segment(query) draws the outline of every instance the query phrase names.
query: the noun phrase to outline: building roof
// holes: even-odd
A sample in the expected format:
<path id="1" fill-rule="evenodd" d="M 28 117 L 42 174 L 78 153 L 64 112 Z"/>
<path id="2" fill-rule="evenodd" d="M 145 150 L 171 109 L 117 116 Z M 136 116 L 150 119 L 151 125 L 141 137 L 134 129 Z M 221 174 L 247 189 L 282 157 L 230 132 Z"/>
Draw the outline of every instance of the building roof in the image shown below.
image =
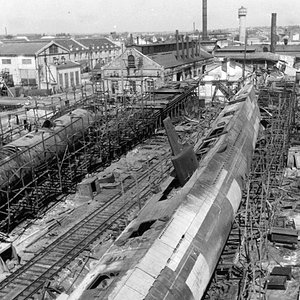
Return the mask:
<path id="1" fill-rule="evenodd" d="M 300 45 L 279 45 L 277 44 L 275 48 L 275 51 L 278 52 L 284 53 L 289 52 L 300 52 Z"/>
<path id="2" fill-rule="evenodd" d="M 143 62 L 141 67 L 144 68 L 149 68 L 152 70 L 162 70 L 162 65 L 159 64 L 155 61 L 149 56 L 142 53 L 134 47 L 130 47 L 132 48 L 126 48 L 124 52 L 120 54 L 114 59 L 103 66 L 103 70 L 112 70 L 119 69 L 120 67 L 118 63 L 118 61 L 122 60 L 122 65 L 125 64 L 123 60 L 128 58 L 128 54 L 132 54 L 134 51 L 138 57 L 141 57 Z M 98 63 L 93 70 L 97 71 L 97 68 L 101 67 Z"/>
<path id="3" fill-rule="evenodd" d="M 69 51 L 74 52 L 86 50 L 89 48 L 85 46 L 74 39 L 70 38 L 66 38 L 64 39 L 55 39 L 55 42 L 60 45 L 68 49 Z"/>
<path id="4" fill-rule="evenodd" d="M 80 39 L 76 39 L 76 41 L 88 48 L 96 51 L 110 50 L 118 48 L 119 49 L 120 47 L 113 43 L 113 42 L 106 38 L 78 38 Z"/>
<path id="5" fill-rule="evenodd" d="M 279 54 L 284 55 L 288 55 L 293 56 L 299 58 L 300 56 L 300 45 L 276 45 L 275 50 L 276 53 Z"/>
<path id="6" fill-rule="evenodd" d="M 224 53 L 215 53 L 215 56 L 224 57 L 224 56 L 230 58 L 238 60 L 247 60 L 266 61 L 273 61 L 275 62 L 280 60 L 280 58 L 278 54 L 276 54 L 269 52 L 256 52 L 252 53 L 247 53 L 246 56 L 242 53 L 230 53 L 232 54 Z"/>
<path id="7" fill-rule="evenodd" d="M 300 51 L 296 52 L 290 52 L 280 51 L 276 51 L 276 55 L 277 54 L 288 56 L 295 57 L 298 59 L 300 58 Z"/>
<path id="8" fill-rule="evenodd" d="M 100 62 L 96 63 L 96 64 L 93 69 L 93 71 L 97 71 L 95 72 L 102 70 L 103 65 L 104 67 L 103 63 L 98 63 Z"/>
<path id="9" fill-rule="evenodd" d="M 73 68 L 80 68 L 80 63 L 75 62 L 71 61 L 65 61 L 67 62 L 58 65 L 55 67 L 59 70 Z"/>
<path id="10" fill-rule="evenodd" d="M 217 52 L 243 52 L 245 51 L 245 47 L 244 45 L 240 45 L 238 46 L 229 46 L 222 48 L 218 49 Z M 254 52 L 261 48 L 260 44 L 259 46 L 251 45 L 247 45 L 246 47 L 246 51 L 249 52 Z"/>
<path id="11" fill-rule="evenodd" d="M 27 42 L 9 43 L 1 44 L 0 47 L 0 55 L 13 56 L 25 55 L 26 56 L 33 56 L 37 53 L 44 47 L 49 44 L 49 41 L 44 41 L 40 42 Z"/>
<path id="12" fill-rule="evenodd" d="M 69 50 L 53 41 L 35 41 L 33 42 L 26 42 L 10 43 L 0 44 L 0 55 L 3 56 L 32 56 L 37 55 L 42 51 L 54 44 L 66 51 L 68 51 Z"/>
<path id="13" fill-rule="evenodd" d="M 16 43 L 25 42 L 29 41 L 29 39 L 25 37 L 18 37 L 20 38 L 8 39 L 2 39 L 1 42 L 4 43 Z"/>
<path id="14" fill-rule="evenodd" d="M 202 49 L 201 50 L 200 56 L 195 56 L 194 58 L 190 57 L 189 59 L 176 59 L 176 51 L 157 53 L 158 54 L 147 55 L 148 57 L 160 65 L 166 68 L 170 68 L 187 64 L 195 62 L 202 61 L 212 58 L 214 57 L 207 52 Z"/>

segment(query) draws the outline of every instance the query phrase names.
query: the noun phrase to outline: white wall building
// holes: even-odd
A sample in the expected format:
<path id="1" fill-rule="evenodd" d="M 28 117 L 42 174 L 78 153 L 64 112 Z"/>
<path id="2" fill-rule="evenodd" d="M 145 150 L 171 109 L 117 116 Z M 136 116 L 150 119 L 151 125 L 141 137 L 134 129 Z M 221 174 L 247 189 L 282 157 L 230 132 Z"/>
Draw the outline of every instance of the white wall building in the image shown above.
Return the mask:
<path id="1" fill-rule="evenodd" d="M 9 73 L 13 77 L 14 85 L 25 86 L 34 86 L 43 89 L 50 89 L 54 86 L 57 86 L 57 79 L 56 74 L 53 74 L 53 68 L 51 67 L 53 63 L 59 64 L 65 62 L 69 54 L 69 50 L 53 41 L 43 41 L 39 42 L 31 42 L 9 43 L 0 45 L 0 74 L 3 72 Z"/>
<path id="2" fill-rule="evenodd" d="M 69 39 L 55 39 L 56 42 L 64 47 L 69 50 L 69 60 L 80 63 L 82 68 L 82 72 L 89 71 L 94 68 L 96 64 L 100 63 L 102 66 L 107 63 L 111 61 L 121 54 L 121 46 L 117 45 L 107 38 L 82 38 L 76 39 L 73 38 Z"/>

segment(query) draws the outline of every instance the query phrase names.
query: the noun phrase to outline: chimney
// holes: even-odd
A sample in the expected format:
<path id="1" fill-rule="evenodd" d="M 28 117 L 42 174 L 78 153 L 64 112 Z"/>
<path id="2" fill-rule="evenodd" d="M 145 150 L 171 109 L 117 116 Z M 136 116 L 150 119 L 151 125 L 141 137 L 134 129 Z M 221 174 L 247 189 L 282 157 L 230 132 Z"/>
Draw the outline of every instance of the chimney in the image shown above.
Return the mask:
<path id="1" fill-rule="evenodd" d="M 239 41 L 242 43 L 246 43 L 246 20 L 247 10 L 246 8 L 242 6 L 238 11 L 239 25 Z"/>
<path id="2" fill-rule="evenodd" d="M 271 41 L 270 52 L 275 53 L 276 41 L 276 18 L 277 14 L 276 13 L 272 13 L 271 22 Z"/>
<path id="3" fill-rule="evenodd" d="M 139 36 L 137 36 L 137 40 L 136 44 L 139 45 Z"/>
<path id="4" fill-rule="evenodd" d="M 133 40 L 133 36 L 134 35 L 130 34 L 130 45 L 131 47 L 134 43 Z"/>
<path id="5" fill-rule="evenodd" d="M 190 36 L 186 35 L 186 56 L 188 60 L 190 58 L 189 45 L 189 37 Z"/>
<path id="6" fill-rule="evenodd" d="M 180 55 L 179 54 L 179 34 L 177 29 L 176 31 L 176 35 L 175 33 L 176 41 L 176 59 L 178 60 Z"/>
<path id="7" fill-rule="evenodd" d="M 207 32 L 207 0 L 202 0 L 202 19 L 203 23 L 202 30 L 202 39 L 204 40 L 208 39 Z"/>
<path id="8" fill-rule="evenodd" d="M 195 44 L 193 39 L 191 42 L 191 47 L 192 45 L 191 50 L 192 50 L 191 53 L 191 57 L 194 58 L 195 56 L 194 46 Z"/>
<path id="9" fill-rule="evenodd" d="M 185 59 L 185 54 L 184 47 L 185 49 L 184 44 L 184 35 L 181 35 L 182 41 L 182 59 Z"/>

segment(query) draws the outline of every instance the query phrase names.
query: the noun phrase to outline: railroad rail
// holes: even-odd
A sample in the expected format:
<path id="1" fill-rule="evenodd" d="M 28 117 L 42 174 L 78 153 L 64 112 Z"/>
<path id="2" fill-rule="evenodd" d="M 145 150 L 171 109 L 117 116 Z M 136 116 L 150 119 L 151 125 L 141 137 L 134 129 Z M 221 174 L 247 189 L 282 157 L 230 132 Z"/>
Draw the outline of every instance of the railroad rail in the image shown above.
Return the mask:
<path id="1" fill-rule="evenodd" d="M 84 251 L 88 250 L 89 246 L 114 225 L 121 218 L 133 209 L 140 207 L 142 199 L 147 197 L 151 193 L 151 180 L 149 183 L 149 174 L 161 174 L 161 168 L 162 160 L 166 160 L 170 154 L 169 152 L 162 155 L 160 160 L 151 164 L 147 170 L 143 171 L 136 181 L 131 182 L 128 186 L 124 187 L 125 194 L 122 195 L 122 191 L 113 196 L 99 208 L 92 213 L 87 217 L 78 223 L 48 246 L 38 253 L 24 265 L 1 282 L 0 283 L 0 298 L 4 300 L 9 299 L 29 299 L 35 295 L 43 287 L 45 283 L 56 275 Z M 155 177 L 152 181 L 158 184 L 168 175 L 171 168 L 171 163 L 169 159 L 165 167 L 163 176 Z M 139 189 L 132 197 L 129 193 L 139 184 Z"/>

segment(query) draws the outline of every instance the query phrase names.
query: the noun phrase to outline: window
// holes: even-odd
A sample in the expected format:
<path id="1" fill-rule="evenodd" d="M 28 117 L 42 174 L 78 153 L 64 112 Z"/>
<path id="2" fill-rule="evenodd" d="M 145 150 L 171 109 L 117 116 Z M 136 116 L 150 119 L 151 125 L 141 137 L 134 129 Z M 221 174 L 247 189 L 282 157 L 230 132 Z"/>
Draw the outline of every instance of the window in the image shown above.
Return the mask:
<path id="1" fill-rule="evenodd" d="M 49 48 L 49 53 L 52 54 L 57 54 L 58 52 L 58 46 L 56 45 L 51 45 Z"/>
<path id="2" fill-rule="evenodd" d="M 25 65 L 33 63 L 32 62 L 32 60 L 30 59 L 22 59 L 22 64 Z"/>
<path id="3" fill-rule="evenodd" d="M 128 68 L 135 68 L 135 57 L 133 55 L 129 55 L 128 58 Z"/>
<path id="4" fill-rule="evenodd" d="M 68 73 L 65 73 L 64 75 L 65 79 L 64 77 L 65 81 L 65 88 L 68 88 L 69 86 L 69 82 Z"/>
<path id="5" fill-rule="evenodd" d="M 35 70 L 25 69 L 20 69 L 20 74 L 21 82 L 23 86 L 35 86 L 37 84 L 36 81 L 36 72 Z"/>
<path id="6" fill-rule="evenodd" d="M 79 71 L 76 71 L 75 74 L 75 79 L 76 85 L 79 85 Z"/>
<path id="7" fill-rule="evenodd" d="M 20 69 L 20 77 L 23 78 L 36 78 L 36 72 L 35 70 L 25 69 Z"/>
<path id="8" fill-rule="evenodd" d="M 118 81 L 111 81 L 112 93 L 115 94 L 118 90 Z"/>
<path id="9" fill-rule="evenodd" d="M 36 86 L 37 84 L 36 79 L 32 78 L 27 78 L 29 79 L 25 78 L 21 78 L 21 82 L 22 86 Z"/>
<path id="10" fill-rule="evenodd" d="M 2 64 L 11 64 L 11 59 L 2 59 Z"/>
<path id="11" fill-rule="evenodd" d="M 136 82 L 131 80 L 130 82 L 129 80 L 130 88 L 130 92 L 136 92 Z"/>
<path id="12" fill-rule="evenodd" d="M 140 57 L 138 59 L 138 68 L 142 68 L 143 66 L 143 59 L 144 58 Z"/>
<path id="13" fill-rule="evenodd" d="M 59 74 L 59 85 L 62 86 L 63 86 L 63 74 Z"/>
<path id="14" fill-rule="evenodd" d="M 149 91 L 153 91 L 154 89 L 154 80 L 148 80 L 147 83 L 147 90 Z"/>
<path id="15" fill-rule="evenodd" d="M 70 83 L 72 87 L 75 85 L 74 78 L 74 72 L 71 72 L 70 75 Z"/>

